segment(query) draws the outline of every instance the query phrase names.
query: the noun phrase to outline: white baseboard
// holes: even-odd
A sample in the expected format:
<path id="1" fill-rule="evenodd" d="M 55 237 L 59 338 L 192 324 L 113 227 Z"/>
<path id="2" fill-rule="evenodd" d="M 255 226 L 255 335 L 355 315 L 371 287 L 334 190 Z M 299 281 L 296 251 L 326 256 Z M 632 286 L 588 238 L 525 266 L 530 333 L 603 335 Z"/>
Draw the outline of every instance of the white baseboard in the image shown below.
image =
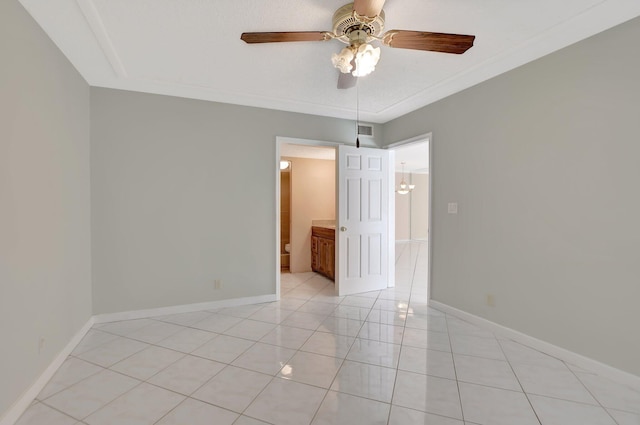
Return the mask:
<path id="1" fill-rule="evenodd" d="M 93 325 L 95 320 L 91 317 L 83 327 L 74 335 L 70 341 L 56 357 L 34 383 L 8 410 L 0 420 L 0 425 L 14 425 L 15 423 L 26 410 L 63 363 L 69 355 Z"/>
<path id="2" fill-rule="evenodd" d="M 150 309 L 120 312 L 95 315 L 94 318 L 95 323 L 102 323 L 118 321 L 153 317 L 207 310 L 270 302 L 277 301 L 276 294 L 268 294 L 259 296 L 229 299 L 223 300 L 199 303 L 164 307 Z"/>
<path id="3" fill-rule="evenodd" d="M 584 369 L 592 371 L 602 376 L 640 391 L 640 377 L 605 364 L 598 361 L 557 346 L 488 320 L 455 308 L 437 301 L 430 300 L 429 305 L 439 310 L 452 315 L 469 322 L 492 330 L 495 334 L 512 340 L 567 362 Z"/>

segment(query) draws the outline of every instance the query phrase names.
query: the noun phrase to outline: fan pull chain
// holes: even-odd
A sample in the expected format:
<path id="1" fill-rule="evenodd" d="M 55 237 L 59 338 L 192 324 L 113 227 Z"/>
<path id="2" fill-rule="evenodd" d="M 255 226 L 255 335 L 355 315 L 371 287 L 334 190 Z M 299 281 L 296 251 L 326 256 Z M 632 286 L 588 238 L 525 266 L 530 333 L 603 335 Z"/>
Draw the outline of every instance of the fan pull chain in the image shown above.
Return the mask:
<path id="1" fill-rule="evenodd" d="M 356 148 L 360 148 L 359 133 L 359 88 L 357 84 L 356 85 Z"/>

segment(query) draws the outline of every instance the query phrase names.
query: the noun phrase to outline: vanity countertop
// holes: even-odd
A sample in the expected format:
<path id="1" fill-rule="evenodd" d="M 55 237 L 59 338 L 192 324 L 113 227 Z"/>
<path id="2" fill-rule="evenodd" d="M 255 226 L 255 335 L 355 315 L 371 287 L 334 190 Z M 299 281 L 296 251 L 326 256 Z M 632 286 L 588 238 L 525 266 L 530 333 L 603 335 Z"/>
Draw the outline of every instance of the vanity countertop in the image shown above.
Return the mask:
<path id="1" fill-rule="evenodd" d="M 312 220 L 312 227 L 317 227 L 329 229 L 335 229 L 336 227 L 336 221 L 334 220 Z"/>

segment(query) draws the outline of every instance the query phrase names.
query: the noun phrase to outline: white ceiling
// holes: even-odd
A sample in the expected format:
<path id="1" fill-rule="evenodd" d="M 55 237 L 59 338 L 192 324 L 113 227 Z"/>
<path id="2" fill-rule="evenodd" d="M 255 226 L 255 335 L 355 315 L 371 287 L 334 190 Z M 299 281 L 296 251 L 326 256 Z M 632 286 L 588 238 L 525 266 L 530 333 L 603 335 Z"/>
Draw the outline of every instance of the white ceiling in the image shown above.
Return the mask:
<path id="1" fill-rule="evenodd" d="M 386 29 L 404 29 L 477 35 L 475 46 L 462 56 L 382 47 L 381 60 L 373 74 L 360 80 L 358 89 L 336 90 L 337 70 L 331 66 L 330 55 L 344 47 L 339 41 L 247 45 L 238 38 L 244 31 L 272 31 L 331 30 L 332 13 L 346 0 L 19 0 L 92 86 L 132 90 L 352 119 L 355 115 L 357 90 L 361 120 L 382 123 L 639 15 L 640 0 L 390 0 L 385 5 Z"/>

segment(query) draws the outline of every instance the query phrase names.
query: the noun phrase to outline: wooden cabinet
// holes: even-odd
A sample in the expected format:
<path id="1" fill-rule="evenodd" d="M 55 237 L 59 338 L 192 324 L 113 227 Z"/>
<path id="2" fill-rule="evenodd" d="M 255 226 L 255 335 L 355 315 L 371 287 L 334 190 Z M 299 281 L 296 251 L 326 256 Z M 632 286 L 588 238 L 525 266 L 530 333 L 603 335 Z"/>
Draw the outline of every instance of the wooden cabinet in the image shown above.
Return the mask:
<path id="1" fill-rule="evenodd" d="M 335 229 L 323 227 L 312 226 L 311 245 L 311 264 L 312 270 L 327 277 L 333 281 L 335 277 Z"/>

